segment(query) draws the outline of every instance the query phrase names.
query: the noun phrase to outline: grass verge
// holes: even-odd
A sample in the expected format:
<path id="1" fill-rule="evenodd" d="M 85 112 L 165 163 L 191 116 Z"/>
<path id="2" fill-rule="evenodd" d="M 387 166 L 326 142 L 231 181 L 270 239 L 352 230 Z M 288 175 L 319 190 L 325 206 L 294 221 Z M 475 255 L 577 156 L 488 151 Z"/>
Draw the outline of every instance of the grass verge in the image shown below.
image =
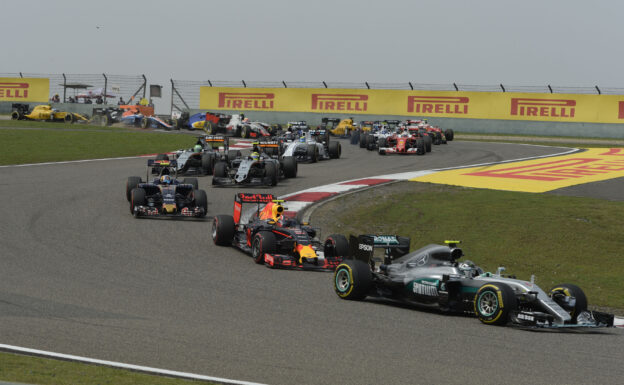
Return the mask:
<path id="1" fill-rule="evenodd" d="M 175 135 L 164 133 L 131 132 L 69 131 L 2 129 L 0 133 L 0 165 L 34 163 L 130 156 L 171 151 L 179 148 L 190 147 L 194 144 L 195 138 L 184 135 Z"/>
<path id="2" fill-rule="evenodd" d="M 324 234 L 341 233 L 345 235 L 371 233 L 404 235 L 412 238 L 412 251 L 430 243 L 441 243 L 448 239 L 460 239 L 467 258 L 489 271 L 496 271 L 497 266 L 505 266 L 508 272 L 528 281 L 532 273 L 536 275 L 538 284 L 544 291 L 559 283 L 576 283 L 586 292 L 590 304 L 602 307 L 624 309 L 624 297 L 620 294 L 624 283 L 624 266 L 618 262 L 624 245 L 624 236 L 621 230 L 621 220 L 624 216 L 624 202 L 615 202 L 596 199 L 478 189 L 413 182 L 403 182 L 341 197 L 318 208 L 312 215 L 312 223 L 323 228 Z"/>
<path id="3" fill-rule="evenodd" d="M 126 127 L 102 126 L 79 123 L 71 124 L 73 123 L 56 122 L 38 121 L 16 120 L 0 120 L 0 127 L 19 128 L 35 128 L 58 129 L 87 130 L 93 130 L 124 131 L 128 129 Z"/>
<path id="4" fill-rule="evenodd" d="M 66 361 L 0 352 L 0 380 L 27 384 L 50 385 L 86 385 L 101 384 L 127 385 L 140 384 L 163 385 L 215 384 L 211 382 L 179 379 L 152 375 L 126 370 L 94 365 L 84 364 Z"/>

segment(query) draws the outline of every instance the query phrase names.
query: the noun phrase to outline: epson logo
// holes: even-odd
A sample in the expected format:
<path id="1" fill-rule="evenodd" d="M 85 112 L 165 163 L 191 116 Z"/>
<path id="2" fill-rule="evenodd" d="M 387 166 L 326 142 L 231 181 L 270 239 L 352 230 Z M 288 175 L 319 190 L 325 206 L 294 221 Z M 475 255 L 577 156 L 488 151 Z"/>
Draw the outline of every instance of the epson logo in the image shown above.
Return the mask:
<path id="1" fill-rule="evenodd" d="M 362 250 L 369 252 L 373 251 L 373 246 L 365 244 L 359 244 L 359 249 Z"/>

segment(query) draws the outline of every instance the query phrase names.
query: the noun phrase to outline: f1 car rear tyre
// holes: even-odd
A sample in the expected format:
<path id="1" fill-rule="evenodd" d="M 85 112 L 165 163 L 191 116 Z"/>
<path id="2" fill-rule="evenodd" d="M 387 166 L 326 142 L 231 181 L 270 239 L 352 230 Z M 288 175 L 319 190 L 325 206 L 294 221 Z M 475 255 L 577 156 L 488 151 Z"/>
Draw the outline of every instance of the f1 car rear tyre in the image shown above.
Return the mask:
<path id="1" fill-rule="evenodd" d="M 341 146 L 339 142 L 335 141 L 330 143 L 329 142 L 328 151 L 331 159 L 336 159 L 340 158 L 341 152 Z"/>
<path id="2" fill-rule="evenodd" d="M 360 132 L 358 131 L 354 131 L 356 132 L 353 132 L 350 139 L 350 143 L 354 145 L 359 143 L 360 139 Z"/>
<path id="3" fill-rule="evenodd" d="M 453 141 L 454 137 L 454 133 L 453 129 L 449 129 L 445 130 L 445 137 L 447 141 Z"/>
<path id="4" fill-rule="evenodd" d="M 211 121 L 206 121 L 205 126 L 205 132 L 206 132 L 211 135 L 215 135 L 216 133 L 216 128 L 215 124 Z"/>
<path id="5" fill-rule="evenodd" d="M 135 214 L 134 208 L 137 206 L 145 206 L 147 203 L 145 190 L 141 188 L 135 188 L 131 190 L 130 209 L 131 214 Z"/>
<path id="6" fill-rule="evenodd" d="M 336 294 L 342 299 L 353 300 L 361 300 L 365 298 L 372 288 L 373 283 L 371 270 L 368 264 L 360 260 L 346 259 L 336 269 L 334 275 L 334 286 Z"/>
<path id="7" fill-rule="evenodd" d="M 14 120 L 20 120 L 21 117 L 19 112 L 17 111 L 13 111 L 11 114 L 11 119 Z"/>
<path id="8" fill-rule="evenodd" d="M 432 140 L 431 136 L 427 135 L 426 135 L 422 138 L 424 139 L 425 147 L 426 152 L 431 152 L 432 148 Z"/>
<path id="9" fill-rule="evenodd" d="M 279 171 L 276 166 L 273 162 L 267 162 L 265 165 L 265 177 L 270 177 L 270 185 L 274 187 L 277 183 L 278 179 L 278 173 Z"/>
<path id="10" fill-rule="evenodd" d="M 340 234 L 333 234 L 328 236 L 324 244 L 324 256 L 333 258 L 338 257 L 349 257 L 350 248 L 349 243 L 344 235 Z"/>
<path id="11" fill-rule="evenodd" d="M 314 144 L 309 144 L 307 148 L 307 156 L 310 160 L 312 163 L 316 163 L 318 159 L 318 149 L 316 145 Z"/>
<path id="12" fill-rule="evenodd" d="M 297 163 L 295 158 L 291 156 L 287 156 L 283 158 L 283 163 L 282 168 L 283 166 L 284 176 L 287 178 L 293 178 L 297 176 Z"/>
<path id="13" fill-rule="evenodd" d="M 196 178 L 184 178 L 182 182 L 184 184 L 189 184 L 193 185 L 194 190 L 197 190 L 198 188 L 198 179 Z"/>
<path id="14" fill-rule="evenodd" d="M 219 178 L 228 176 L 227 175 L 227 163 L 222 161 L 215 163 L 213 177 L 219 177 Z"/>
<path id="15" fill-rule="evenodd" d="M 107 115 L 102 115 L 101 118 L 100 125 L 104 127 L 106 126 L 110 126 L 112 123 L 112 122 L 111 118 Z"/>
<path id="16" fill-rule="evenodd" d="M 208 204 L 206 192 L 204 190 L 194 189 L 193 193 L 194 197 L 195 205 L 204 209 L 204 213 L 202 217 L 206 215 L 208 208 Z"/>
<path id="17" fill-rule="evenodd" d="M 240 134 L 241 139 L 242 138 L 247 138 L 249 137 L 250 127 L 248 126 L 242 126 Z"/>
<path id="18" fill-rule="evenodd" d="M 359 144 L 360 148 L 365 148 L 367 147 L 367 143 L 368 135 L 369 134 L 363 133 L 360 134 L 360 139 Z"/>
<path id="19" fill-rule="evenodd" d="M 169 160 L 169 156 L 166 154 L 157 154 L 156 158 L 154 159 L 159 160 L 164 160 L 168 161 Z"/>
<path id="20" fill-rule="evenodd" d="M 234 236 L 235 230 L 235 223 L 233 217 L 229 215 L 218 215 L 213 218 L 212 232 L 212 236 L 213 242 L 217 245 L 224 246 L 228 246 L 232 245 L 232 241 Z"/>
<path id="21" fill-rule="evenodd" d="M 386 147 L 387 145 L 387 139 L 384 137 L 382 137 L 378 139 L 378 148 Z"/>
<path id="22" fill-rule="evenodd" d="M 276 246 L 276 241 L 275 237 L 273 233 L 269 231 L 260 231 L 253 237 L 252 244 L 252 256 L 256 263 L 260 264 L 264 263 L 264 255 L 267 253 L 271 253 L 275 252 Z"/>
<path id="23" fill-rule="evenodd" d="M 209 175 L 213 174 L 214 160 L 214 155 L 212 154 L 204 153 L 201 158 L 202 170 L 205 175 Z"/>
<path id="24" fill-rule="evenodd" d="M 493 325 L 505 325 L 508 321 L 510 312 L 515 311 L 518 305 L 513 289 L 505 283 L 486 283 L 480 287 L 474 299 L 474 312 L 478 319 L 483 323 Z"/>
<path id="25" fill-rule="evenodd" d="M 141 183 L 141 177 L 132 176 L 128 177 L 126 185 L 126 196 L 129 203 L 131 199 L 131 191 L 138 186 L 139 183 Z"/>
<path id="26" fill-rule="evenodd" d="M 561 284 L 553 287 L 548 294 L 553 300 L 567 311 L 572 318 L 572 323 L 576 324 L 578 315 L 582 312 L 587 310 L 588 302 L 585 294 L 581 288 L 573 284 Z M 574 306 L 568 305 L 566 297 L 575 297 L 575 302 Z"/>
<path id="27" fill-rule="evenodd" d="M 69 123 L 73 123 L 75 119 L 72 113 L 66 113 L 66 115 L 64 117 L 64 122 Z"/>

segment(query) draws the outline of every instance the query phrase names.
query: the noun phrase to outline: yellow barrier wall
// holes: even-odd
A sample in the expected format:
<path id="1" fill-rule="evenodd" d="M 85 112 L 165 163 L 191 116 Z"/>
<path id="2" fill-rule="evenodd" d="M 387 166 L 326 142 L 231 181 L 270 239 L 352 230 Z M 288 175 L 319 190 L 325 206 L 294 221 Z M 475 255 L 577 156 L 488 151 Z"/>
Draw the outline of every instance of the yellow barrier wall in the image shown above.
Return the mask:
<path id="1" fill-rule="evenodd" d="M 49 78 L 4 78 L 0 77 L 0 101 L 27 102 L 47 102 L 49 97 Z"/>
<path id="2" fill-rule="evenodd" d="M 476 119 L 516 120 L 599 123 L 624 123 L 624 95 L 595 95 L 561 94 L 431 91 L 332 89 L 261 88 L 200 87 L 200 109 L 216 110 L 265 111 L 294 112 L 310 112 L 328 114 L 357 114 L 419 116 Z"/>

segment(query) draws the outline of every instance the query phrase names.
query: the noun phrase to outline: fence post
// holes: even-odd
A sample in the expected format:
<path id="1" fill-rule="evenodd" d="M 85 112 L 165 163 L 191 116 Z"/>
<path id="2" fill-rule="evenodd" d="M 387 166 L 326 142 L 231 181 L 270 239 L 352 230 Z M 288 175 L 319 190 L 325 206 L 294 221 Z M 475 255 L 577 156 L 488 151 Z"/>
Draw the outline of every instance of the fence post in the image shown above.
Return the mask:
<path id="1" fill-rule="evenodd" d="M 411 90 L 414 90 L 413 86 L 411 82 L 408 82 L 409 86 L 410 86 Z"/>
<path id="2" fill-rule="evenodd" d="M 502 90 L 502 92 L 506 92 L 506 91 L 502 83 L 501 82 L 500 86 Z"/>
<path id="3" fill-rule="evenodd" d="M 322 81 L 323 84 L 325 88 L 329 88 L 328 87 L 325 81 Z"/>
<path id="4" fill-rule="evenodd" d="M 63 103 L 67 102 L 66 101 L 66 77 L 64 73 L 62 75 L 64 80 L 63 81 L 63 85 L 64 89 L 63 94 Z"/>
<path id="5" fill-rule="evenodd" d="M 366 80 L 365 84 L 367 87 L 367 89 L 370 89 L 370 87 L 367 81 Z"/>
<path id="6" fill-rule="evenodd" d="M 453 85 L 456 91 L 459 91 L 458 87 L 454 81 Z"/>
<path id="7" fill-rule="evenodd" d="M 102 74 L 105 80 L 104 87 L 104 104 L 107 104 L 107 77 L 104 72 L 103 74 Z"/>
<path id="8" fill-rule="evenodd" d="M 551 94 L 553 93 L 553 90 L 550 84 L 548 85 L 547 86 Z"/>
<path id="9" fill-rule="evenodd" d="M 20 78 L 23 78 L 22 72 L 20 72 Z"/>
<path id="10" fill-rule="evenodd" d="M 245 89 L 246 88 L 247 88 L 246 84 L 244 80 L 241 81 Z"/>
<path id="11" fill-rule="evenodd" d="M 287 88 L 286 82 L 284 81 L 282 81 L 282 83 L 284 86 L 284 88 Z"/>
<path id="12" fill-rule="evenodd" d="M 595 88 L 597 91 L 599 95 L 601 95 L 601 91 L 597 85 L 596 84 Z"/>
<path id="13" fill-rule="evenodd" d="M 175 88 L 173 79 L 170 79 L 171 85 L 171 97 L 170 112 L 170 116 L 172 116 L 173 110 L 173 106 L 174 94 Z"/>
<path id="14" fill-rule="evenodd" d="M 142 77 L 144 81 L 143 86 L 143 98 L 145 98 L 146 94 L 146 83 L 147 83 L 145 75 L 143 73 Z"/>
<path id="15" fill-rule="evenodd" d="M 210 87 L 213 87 L 211 82 L 212 81 L 208 80 L 207 81 Z"/>

